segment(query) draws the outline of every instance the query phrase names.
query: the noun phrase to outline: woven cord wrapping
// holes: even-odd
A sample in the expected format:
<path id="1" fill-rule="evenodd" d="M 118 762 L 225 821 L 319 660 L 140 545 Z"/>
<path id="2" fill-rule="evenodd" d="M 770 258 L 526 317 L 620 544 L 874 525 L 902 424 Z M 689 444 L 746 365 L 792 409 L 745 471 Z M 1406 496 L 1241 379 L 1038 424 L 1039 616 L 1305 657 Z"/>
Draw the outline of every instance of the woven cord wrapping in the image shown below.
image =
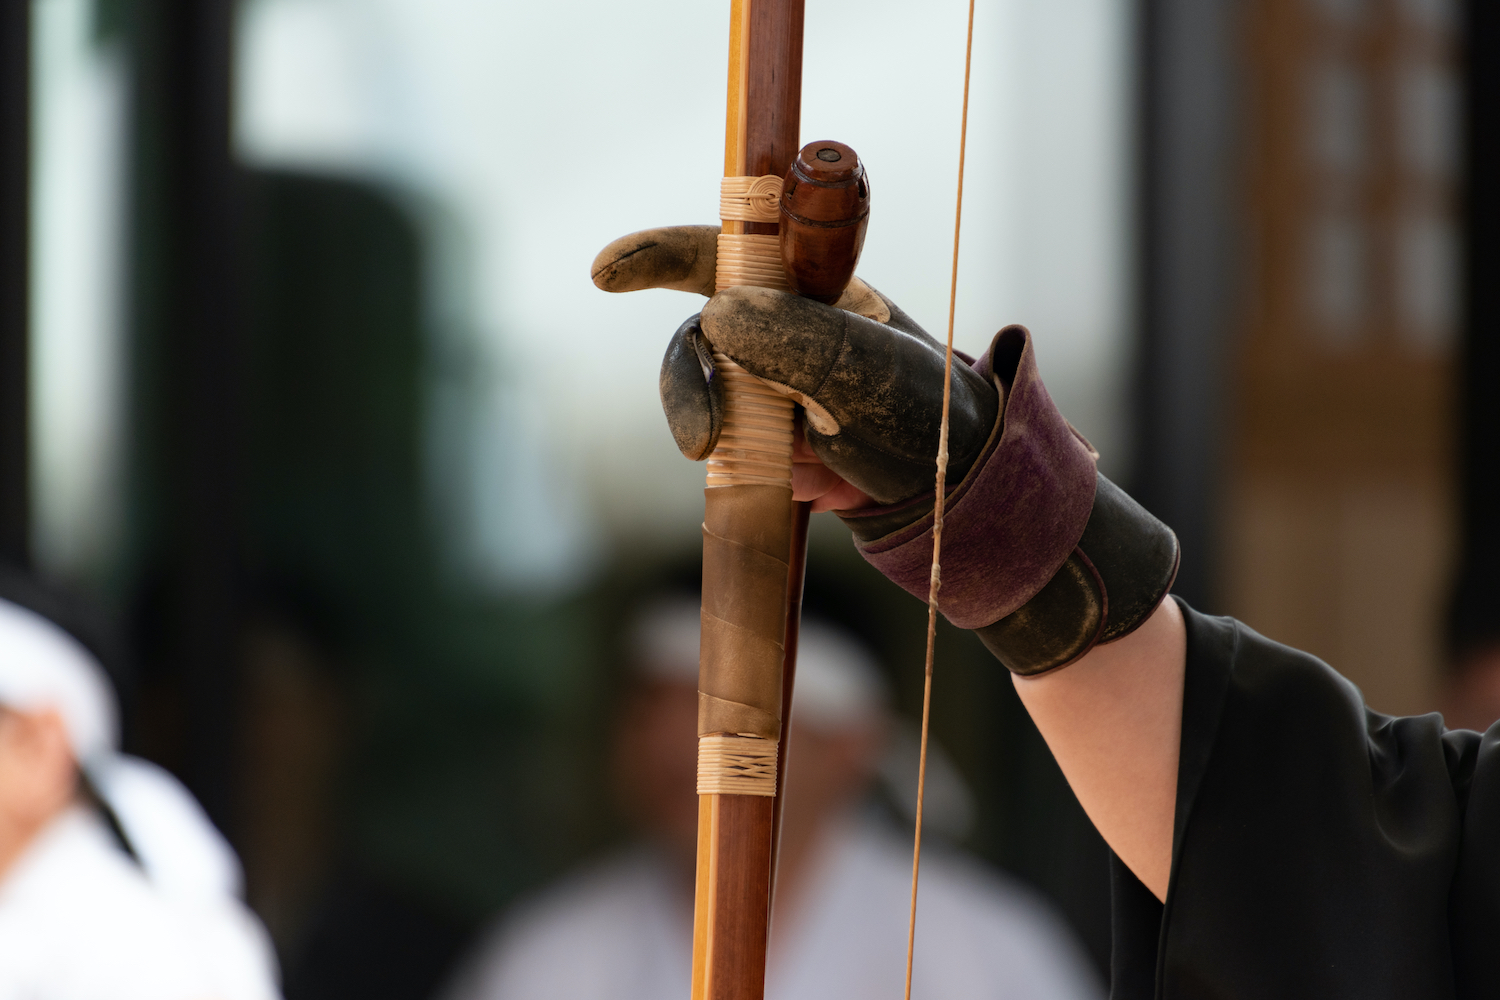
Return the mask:
<path id="1" fill-rule="evenodd" d="M 791 518 L 791 457 L 794 403 L 715 350 L 715 377 L 722 380 L 726 413 L 718 443 L 709 458 L 705 496 L 702 631 L 699 692 L 699 794 L 775 795 Z M 787 289 L 777 235 L 725 233 L 718 237 L 716 289 L 742 285 Z M 725 222 L 777 222 L 781 180 L 777 177 L 727 177 L 721 189 L 721 215 Z"/>

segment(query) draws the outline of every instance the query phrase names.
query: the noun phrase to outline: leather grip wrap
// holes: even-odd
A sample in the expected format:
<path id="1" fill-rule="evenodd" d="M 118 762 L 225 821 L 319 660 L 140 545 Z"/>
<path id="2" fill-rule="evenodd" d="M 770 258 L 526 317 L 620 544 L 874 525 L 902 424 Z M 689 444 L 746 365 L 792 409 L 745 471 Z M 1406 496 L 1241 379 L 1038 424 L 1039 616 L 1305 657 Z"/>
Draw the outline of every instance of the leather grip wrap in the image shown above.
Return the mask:
<path id="1" fill-rule="evenodd" d="M 786 606 L 792 523 L 792 503 L 790 487 L 758 485 L 711 487 L 705 490 L 705 506 L 698 735 L 723 733 L 779 740 Z"/>

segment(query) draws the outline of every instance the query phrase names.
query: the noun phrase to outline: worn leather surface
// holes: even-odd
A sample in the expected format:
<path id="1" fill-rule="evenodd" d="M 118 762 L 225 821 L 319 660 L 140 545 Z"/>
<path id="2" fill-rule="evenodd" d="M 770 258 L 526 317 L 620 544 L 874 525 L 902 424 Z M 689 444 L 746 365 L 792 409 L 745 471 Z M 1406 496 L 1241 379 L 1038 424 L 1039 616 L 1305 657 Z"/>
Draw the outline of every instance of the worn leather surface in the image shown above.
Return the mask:
<path id="1" fill-rule="evenodd" d="M 1174 581 L 1179 553 L 1175 534 L 1095 469 L 1096 454 L 1057 411 L 1042 385 L 1025 328 L 1002 329 L 974 370 L 994 378 L 1004 394 L 1005 409 L 972 471 L 947 496 L 939 607 L 953 623 L 973 629 L 1000 661 L 1017 674 L 1033 675 L 1071 663 L 1096 645 L 1123 637 L 1146 620 Z M 839 514 L 855 533 L 857 547 L 873 565 L 917 597 L 926 600 L 932 549 L 933 496 L 930 492 L 901 503 Z"/>
<path id="2" fill-rule="evenodd" d="M 721 382 L 713 378 L 713 362 L 710 345 L 702 333 L 698 313 L 683 322 L 670 341 L 662 363 L 659 379 L 659 393 L 674 441 L 685 456 L 695 461 L 707 460 L 718 440 L 723 424 L 725 404 Z"/>
<path id="3" fill-rule="evenodd" d="M 614 240 L 597 255 L 591 267 L 591 277 L 597 287 L 607 292 L 626 292 L 652 288 L 667 288 L 710 296 L 714 293 L 719 226 L 676 226 L 639 231 Z M 891 311 L 887 301 L 856 276 L 834 305 L 882 323 L 891 320 Z"/>
<path id="4" fill-rule="evenodd" d="M 1020 608 L 996 622 L 975 630 L 981 641 L 1012 672 L 1027 676 L 1038 674 L 1072 661 L 1098 643 L 1106 620 L 1105 593 L 1095 566 L 1076 548 L 1049 582 Z"/>
<path id="5" fill-rule="evenodd" d="M 1132 632 L 1152 613 L 1175 581 L 1180 553 L 1176 534 L 1107 478 L 1100 476 L 1093 511 L 1079 547 L 1089 558 L 1100 575 L 1108 600 L 1107 620 L 1098 642 L 1106 644 Z"/>
<path id="6" fill-rule="evenodd" d="M 737 486 L 705 489 L 702 628 L 699 688 L 699 735 L 725 733 L 779 739 L 786 600 L 791 533 L 791 490 L 784 486 Z"/>
<path id="7" fill-rule="evenodd" d="M 933 488 L 944 382 L 944 348 L 889 301 L 890 321 L 879 323 L 843 309 L 769 289 L 738 287 L 721 292 L 708 303 L 701 315 L 701 330 L 714 347 L 760 378 L 782 388 L 805 406 L 807 442 L 828 467 L 881 503 L 896 503 Z M 959 479 L 978 457 L 998 413 L 999 395 L 987 379 L 961 363 L 953 368 L 949 446 L 951 475 Z"/>
<path id="8" fill-rule="evenodd" d="M 989 351 L 971 371 L 1004 389 L 1005 409 L 974 467 L 947 496 L 939 605 L 946 618 L 962 628 L 979 628 L 1012 613 L 1037 595 L 1069 558 L 1082 536 L 1093 506 L 1096 476 L 1094 451 L 1060 415 L 1041 382 L 1027 330 L 1016 325 L 998 332 Z M 933 516 L 930 511 L 904 527 L 874 540 L 856 538 L 857 549 L 881 572 L 915 596 L 926 600 L 931 565 Z M 887 516 L 890 510 L 874 509 L 839 513 L 846 522 L 857 527 L 859 521 Z"/>
<path id="9" fill-rule="evenodd" d="M 1096 645 L 1122 639 L 1147 619 L 1169 589 L 1177 573 L 1179 551 L 1175 534 L 1108 479 L 1098 475 L 1094 503 L 1084 534 L 1072 555 L 1039 593 L 1016 611 L 975 632 L 996 657 L 1013 672 L 1029 676 L 1070 664 Z"/>
<path id="10" fill-rule="evenodd" d="M 894 502 L 927 490 L 934 476 L 942 391 L 943 347 L 890 301 L 856 276 L 833 307 L 762 288 L 729 288 L 683 324 L 669 341 L 658 380 L 663 409 L 675 442 L 686 457 L 702 461 L 712 452 L 722 428 L 723 398 L 714 377 L 710 348 L 715 347 L 753 373 L 777 385 L 804 406 L 808 441 L 828 466 L 881 502 Z M 596 256 L 590 275 L 599 289 L 614 292 L 667 288 L 712 295 L 718 226 L 683 226 L 646 230 L 614 240 Z M 950 472 L 956 479 L 973 463 L 1000 406 L 992 388 L 963 364 L 955 368 L 950 437 Z"/>
<path id="11" fill-rule="evenodd" d="M 591 277 L 598 288 L 612 292 L 624 292 L 652 288 L 666 288 L 709 295 L 713 295 L 716 258 L 716 243 L 720 226 L 677 226 L 645 230 L 616 239 L 599 252 L 591 266 Z"/>

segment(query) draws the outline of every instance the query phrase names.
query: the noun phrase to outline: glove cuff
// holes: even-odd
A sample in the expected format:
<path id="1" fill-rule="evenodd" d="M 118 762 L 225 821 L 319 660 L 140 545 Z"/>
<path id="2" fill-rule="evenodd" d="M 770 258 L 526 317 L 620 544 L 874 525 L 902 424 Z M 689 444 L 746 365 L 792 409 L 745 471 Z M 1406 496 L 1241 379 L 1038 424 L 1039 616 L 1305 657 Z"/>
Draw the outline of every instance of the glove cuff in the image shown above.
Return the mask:
<path id="1" fill-rule="evenodd" d="M 1103 475 L 1097 476 L 1093 509 L 1079 544 L 1048 583 L 1019 609 L 993 623 L 974 630 L 988 649 L 1012 672 L 1025 676 L 1037 675 L 1071 664 L 1094 647 L 1128 636 L 1149 617 L 1173 584 L 1180 563 L 1176 534 Z"/>
<path id="2" fill-rule="evenodd" d="M 997 333 L 989 352 L 973 367 L 999 386 L 1004 406 L 990 439 L 963 481 L 947 495 L 939 608 L 954 625 L 976 630 L 987 647 L 1014 673 L 1033 676 L 1071 663 L 1096 645 L 1126 636 L 1150 615 L 1175 578 L 1178 554 L 1176 536 L 1094 468 L 1097 454 L 1059 413 L 1039 379 L 1028 331 L 1015 325 Z M 931 565 L 934 496 L 930 493 L 900 504 L 839 513 L 855 534 L 857 549 L 873 566 L 918 598 L 926 601 Z"/>
<path id="3" fill-rule="evenodd" d="M 1001 413 L 987 443 L 963 480 L 947 495 L 939 607 L 950 621 L 964 629 L 988 626 L 1018 610 L 1045 587 L 1079 544 L 1094 504 L 1096 453 L 1059 413 L 1038 376 L 1030 334 L 1021 326 L 1010 326 L 997 333 L 988 352 L 972 367 L 997 385 L 1002 399 Z M 931 492 L 900 504 L 839 513 L 855 534 L 858 551 L 878 570 L 919 599 L 927 600 L 932 556 L 933 500 Z"/>

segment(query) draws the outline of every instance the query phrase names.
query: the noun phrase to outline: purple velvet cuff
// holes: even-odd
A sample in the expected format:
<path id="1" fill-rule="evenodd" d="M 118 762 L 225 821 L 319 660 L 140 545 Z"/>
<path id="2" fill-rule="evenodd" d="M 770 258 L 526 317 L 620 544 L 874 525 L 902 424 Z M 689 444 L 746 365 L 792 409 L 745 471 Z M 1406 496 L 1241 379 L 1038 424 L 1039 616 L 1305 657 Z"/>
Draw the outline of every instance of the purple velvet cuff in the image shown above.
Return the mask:
<path id="1" fill-rule="evenodd" d="M 972 367 L 1005 387 L 1005 405 L 995 432 L 964 480 L 948 494 L 941 559 L 940 611 L 957 627 L 977 628 L 992 624 L 1021 607 L 1051 580 L 1081 539 L 1094 503 L 1097 455 L 1060 414 L 1038 376 L 1029 332 L 1017 325 L 1000 330 L 986 355 Z M 917 522 L 881 538 L 856 545 L 865 559 L 889 578 L 923 601 L 927 600 L 931 566 L 933 515 L 929 514 Z M 840 513 L 846 520 L 887 513 L 898 507 L 921 502 L 920 497 L 905 504 Z"/>

